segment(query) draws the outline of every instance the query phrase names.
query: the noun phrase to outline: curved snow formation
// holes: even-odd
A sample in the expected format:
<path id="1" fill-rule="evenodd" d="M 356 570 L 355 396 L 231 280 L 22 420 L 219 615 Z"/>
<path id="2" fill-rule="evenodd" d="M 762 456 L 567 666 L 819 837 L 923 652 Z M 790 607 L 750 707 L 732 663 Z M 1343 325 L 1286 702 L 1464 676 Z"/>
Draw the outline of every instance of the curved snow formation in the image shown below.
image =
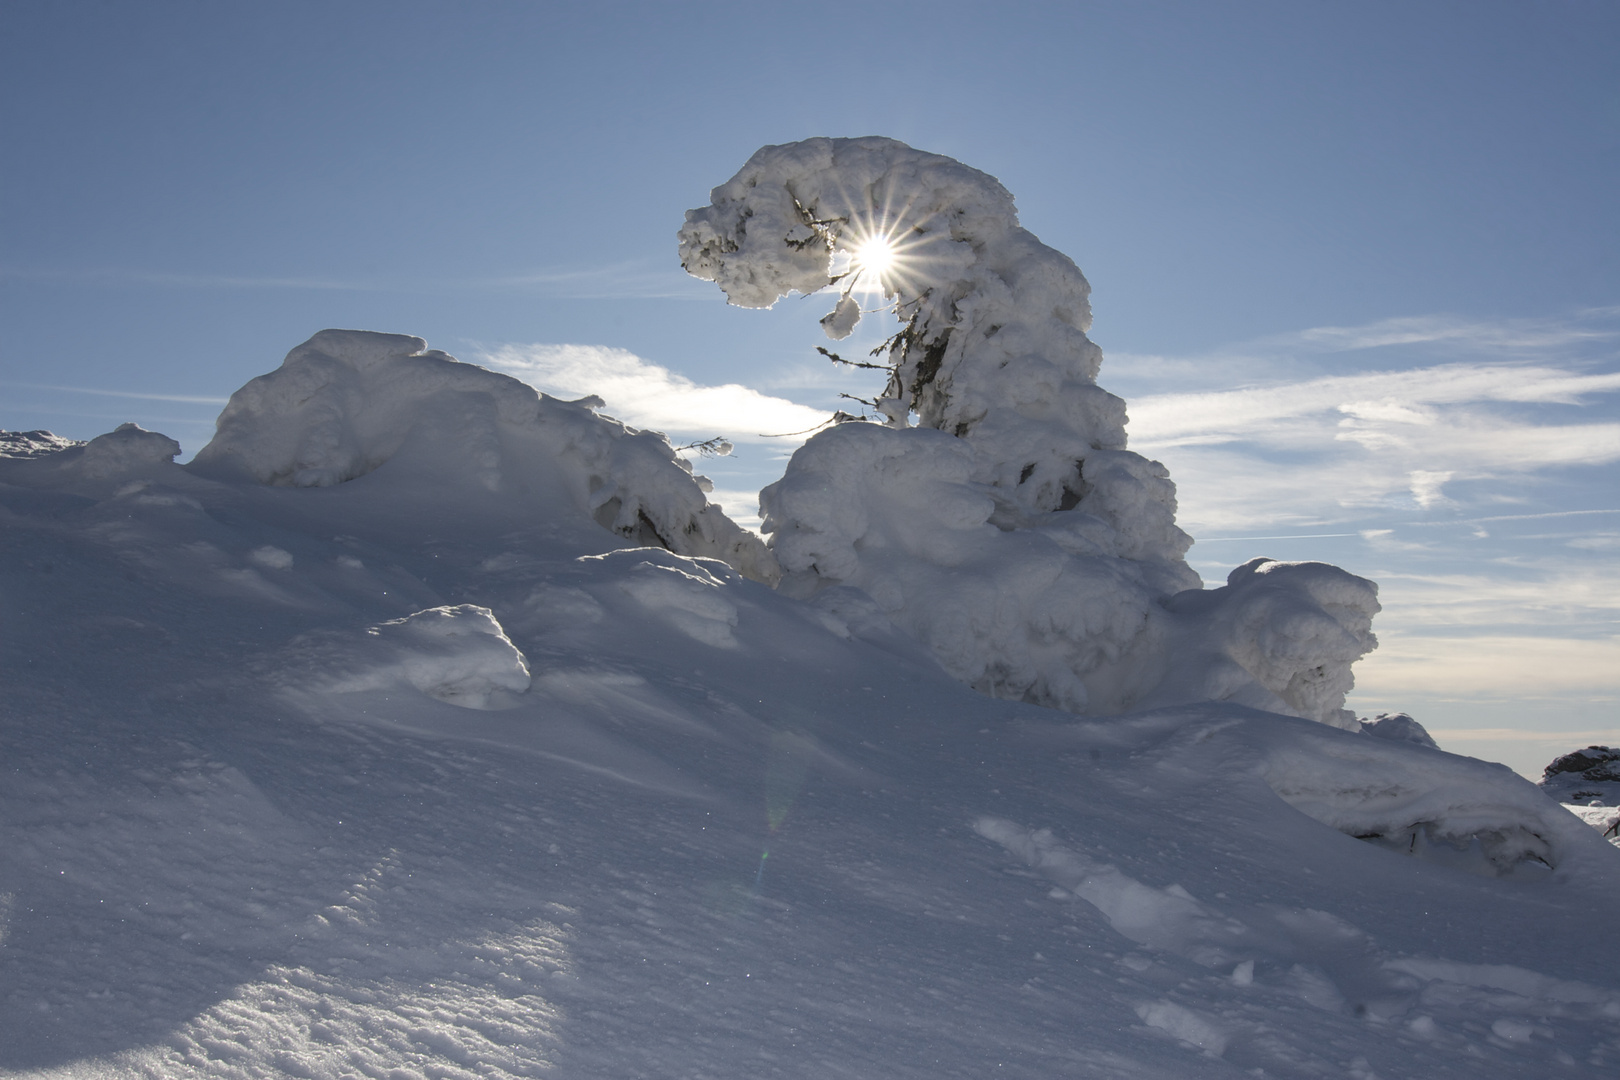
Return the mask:
<path id="1" fill-rule="evenodd" d="M 215 438 L 196 457 L 190 468 L 203 475 L 248 476 L 266 485 L 324 487 L 358 479 L 393 461 L 406 462 L 420 474 L 518 499 L 560 479 L 577 506 L 615 534 L 645 546 L 661 546 L 679 554 L 718 558 L 752 579 L 774 583 L 777 564 L 759 539 L 734 523 L 704 497 L 709 482 L 693 475 L 660 432 L 636 430 L 594 411 L 603 402 L 591 397 L 571 402 L 552 398 L 511 377 L 458 361 L 413 336 L 326 329 L 291 351 L 277 370 L 255 378 L 235 393 L 218 419 Z"/>
<path id="2" fill-rule="evenodd" d="M 331 693 L 346 693 L 411 687 L 430 697 L 467 708 L 484 710 L 510 707 L 532 684 L 527 660 L 508 637 L 490 609 L 476 604 L 436 607 L 367 627 L 361 635 L 323 631 L 298 642 L 291 652 L 307 654 L 289 670 L 310 687 Z"/>
<path id="3" fill-rule="evenodd" d="M 692 275 L 716 282 L 733 304 L 763 308 L 791 291 L 844 290 L 822 327 L 837 340 L 861 318 L 853 275 L 835 270 L 879 237 L 896 253 L 879 280 L 901 327 L 887 345 L 892 378 L 876 403 L 883 425 L 848 423 L 824 430 L 796 452 L 783 479 L 760 494 L 764 525 L 790 594 L 807 597 L 829 586 L 850 585 L 868 592 L 892 620 L 929 645 L 946 669 L 983 692 L 1095 715 L 1203 700 L 1228 700 L 1352 728 L 1356 721 L 1342 708 L 1353 662 L 1375 646 L 1376 585 L 1332 566 L 1258 560 L 1236 570 L 1227 587 L 1208 592 L 1183 557 L 1193 540 L 1175 525 L 1175 488 L 1163 466 L 1127 449 L 1125 403 L 1095 384 L 1102 353 L 1090 339 L 1089 284 L 1073 262 L 1019 226 L 1011 195 L 992 176 L 886 138 L 817 139 L 760 149 L 703 207 L 689 211 L 679 235 L 682 264 Z"/>

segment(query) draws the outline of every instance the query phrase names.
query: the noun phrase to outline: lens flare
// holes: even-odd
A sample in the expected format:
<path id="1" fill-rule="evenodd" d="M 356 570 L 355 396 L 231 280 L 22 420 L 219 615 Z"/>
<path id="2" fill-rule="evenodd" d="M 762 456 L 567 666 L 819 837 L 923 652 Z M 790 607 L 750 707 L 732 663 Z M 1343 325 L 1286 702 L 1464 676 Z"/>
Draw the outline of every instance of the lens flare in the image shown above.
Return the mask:
<path id="1" fill-rule="evenodd" d="M 871 279 L 874 284 L 880 284 L 886 274 L 893 269 L 897 252 L 891 237 L 879 234 L 871 237 L 860 243 L 852 253 L 852 267 L 858 273 Z"/>

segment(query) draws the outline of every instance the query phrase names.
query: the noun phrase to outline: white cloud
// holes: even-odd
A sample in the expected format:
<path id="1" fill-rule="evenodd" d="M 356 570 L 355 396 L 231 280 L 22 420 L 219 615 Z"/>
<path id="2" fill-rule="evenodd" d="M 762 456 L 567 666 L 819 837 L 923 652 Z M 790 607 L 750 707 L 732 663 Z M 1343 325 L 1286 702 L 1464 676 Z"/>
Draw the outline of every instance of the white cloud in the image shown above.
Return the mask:
<path id="1" fill-rule="evenodd" d="M 1266 532 L 1300 527 L 1310 522 L 1345 522 L 1369 508 L 1426 510 L 1451 504 L 1453 482 L 1520 477 L 1550 468 L 1606 464 L 1620 459 L 1620 420 L 1613 419 L 1612 395 L 1620 389 L 1620 371 L 1598 372 L 1538 363 L 1442 364 L 1408 370 L 1319 377 L 1287 383 L 1224 390 L 1141 395 L 1129 402 L 1131 448 L 1165 461 L 1177 483 L 1185 522 L 1193 530 Z"/>
<path id="2" fill-rule="evenodd" d="M 831 414 L 736 384 L 704 386 L 622 349 L 601 345 L 505 345 L 474 357 L 475 361 L 508 373 L 551 395 L 572 399 L 594 394 L 606 401 L 605 412 L 635 427 L 698 436 L 722 435 L 735 441 L 775 442 L 794 446 L 808 436 L 807 431 L 827 423 Z M 803 433 L 787 438 L 769 437 L 788 433 Z"/>
<path id="3" fill-rule="evenodd" d="M 1404 627 L 1478 628 L 1510 624 L 1561 629 L 1612 627 L 1620 623 L 1620 569 L 1594 566 L 1584 559 L 1579 565 L 1524 568 L 1499 562 L 1473 572 L 1439 574 L 1379 570 L 1381 601 Z M 1620 685 L 1620 664 L 1616 664 L 1615 678 Z"/>
<path id="4" fill-rule="evenodd" d="M 1437 738 L 1446 737 L 1484 742 L 1539 743 L 1568 744 L 1572 749 L 1584 744 L 1609 742 L 1620 736 L 1620 728 L 1597 728 L 1555 731 L 1489 727 L 1475 728 L 1431 728 L 1429 733 Z"/>
<path id="5" fill-rule="evenodd" d="M 1586 373 L 1544 365 L 1487 364 L 1450 364 L 1407 370 L 1320 377 L 1299 382 L 1216 391 L 1139 396 L 1129 402 L 1132 442 L 1151 447 L 1259 440 L 1286 443 L 1306 436 L 1321 425 L 1300 423 L 1308 418 L 1339 414 L 1353 423 L 1418 426 L 1433 425 L 1444 415 L 1430 406 L 1499 403 L 1578 404 L 1591 395 L 1620 391 L 1620 372 Z"/>

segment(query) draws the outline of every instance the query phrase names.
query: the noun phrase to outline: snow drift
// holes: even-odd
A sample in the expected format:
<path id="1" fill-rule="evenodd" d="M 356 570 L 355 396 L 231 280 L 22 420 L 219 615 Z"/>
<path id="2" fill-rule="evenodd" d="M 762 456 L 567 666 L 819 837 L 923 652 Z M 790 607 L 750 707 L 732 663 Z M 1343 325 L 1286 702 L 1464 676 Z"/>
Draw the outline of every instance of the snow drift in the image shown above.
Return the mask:
<path id="1" fill-rule="evenodd" d="M 1175 490 L 1163 466 L 1127 450 L 1125 403 L 1096 385 L 1102 354 L 1090 338 L 1089 284 L 1074 263 L 1019 226 L 1011 196 L 994 177 L 886 138 L 822 139 L 760 149 L 703 207 L 689 211 L 679 236 L 682 265 L 744 307 L 768 306 L 791 291 L 843 290 L 822 327 L 838 340 L 859 320 L 860 253 L 877 241 L 894 250 L 878 284 L 901 325 L 887 345 L 889 384 L 873 404 L 884 425 L 844 423 L 816 435 L 795 454 L 783 479 L 760 494 L 764 525 L 790 595 L 806 597 L 835 584 L 863 589 L 898 624 L 926 643 L 948 671 L 986 693 L 1094 715 L 1201 700 L 1233 701 L 1354 729 L 1357 721 L 1342 707 L 1354 662 L 1377 644 L 1369 625 L 1378 608 L 1375 585 L 1332 566 L 1256 560 L 1233 572 L 1226 587 L 1206 593 L 1183 557 L 1192 540 L 1175 525 Z M 838 257 L 852 255 L 858 263 L 838 273 Z"/>
<path id="2" fill-rule="evenodd" d="M 245 476 L 267 485 L 322 488 L 361 478 L 391 463 L 410 469 L 420 484 L 434 477 L 453 485 L 469 484 L 506 498 L 544 502 L 551 487 L 561 481 L 574 505 L 620 537 L 686 554 L 718 558 L 756 580 L 772 581 L 778 576 L 773 560 L 756 537 L 736 525 L 704 497 L 709 483 L 674 454 L 662 433 L 635 430 L 593 411 L 603 403 L 595 397 L 568 403 L 540 393 L 516 379 L 458 361 L 414 336 L 327 329 L 291 351 L 278 370 L 252 380 L 233 395 L 218 420 L 215 438 L 197 454 L 190 468 L 201 476 Z"/>

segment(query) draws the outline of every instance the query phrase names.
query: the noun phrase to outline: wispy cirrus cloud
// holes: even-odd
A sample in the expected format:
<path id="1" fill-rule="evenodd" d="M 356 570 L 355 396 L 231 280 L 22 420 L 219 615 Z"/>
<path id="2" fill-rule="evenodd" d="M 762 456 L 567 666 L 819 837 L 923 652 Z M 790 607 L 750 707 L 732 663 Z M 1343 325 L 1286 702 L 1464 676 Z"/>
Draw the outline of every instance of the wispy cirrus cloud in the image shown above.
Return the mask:
<path id="1" fill-rule="evenodd" d="M 1620 371 L 1589 372 L 1545 365 L 1498 363 L 1483 364 L 1446 364 L 1407 370 L 1320 377 L 1302 381 L 1195 393 L 1174 393 L 1140 396 L 1129 403 L 1133 441 L 1155 446 L 1257 440 L 1296 440 L 1320 429 L 1322 418 L 1335 423 L 1431 426 L 1443 418 L 1440 407 L 1489 403 L 1550 404 L 1580 405 L 1594 395 L 1620 391 Z"/>
<path id="2" fill-rule="evenodd" d="M 1494 361 L 1480 364 L 1447 363 L 1413 368 L 1316 377 L 1229 389 L 1139 395 L 1129 403 L 1132 448 L 1166 461 L 1178 481 L 1186 520 L 1201 529 L 1259 531 L 1316 521 L 1350 521 L 1359 507 L 1430 509 L 1449 504 L 1448 484 L 1524 476 L 1548 469 L 1608 464 L 1620 459 L 1620 420 L 1613 405 L 1620 390 L 1620 370 L 1593 370 L 1593 364 Z"/>
<path id="3" fill-rule="evenodd" d="M 607 412 L 633 426 L 689 435 L 722 435 L 734 441 L 797 444 L 807 437 L 807 431 L 824 425 L 831 417 L 828 413 L 737 384 L 702 385 L 623 349 L 593 345 L 547 344 L 507 345 L 482 351 L 472 359 L 512 375 L 555 397 L 576 398 L 593 394 L 605 400 Z"/>
<path id="4" fill-rule="evenodd" d="M 130 399 L 216 405 L 224 405 L 229 401 L 227 397 L 139 392 L 109 389 L 7 381 L 0 384 L 18 388 Z"/>
<path id="5" fill-rule="evenodd" d="M 1304 348 L 1333 352 L 1350 351 L 1401 345 L 1445 346 L 1465 349 L 1471 353 L 1543 353 L 1550 349 L 1620 338 L 1620 328 L 1612 324 L 1620 315 L 1620 305 L 1591 308 L 1555 317 L 1483 320 L 1446 315 L 1428 315 L 1391 318 L 1359 326 L 1324 326 L 1263 339 L 1263 343 L 1279 348 Z"/>

